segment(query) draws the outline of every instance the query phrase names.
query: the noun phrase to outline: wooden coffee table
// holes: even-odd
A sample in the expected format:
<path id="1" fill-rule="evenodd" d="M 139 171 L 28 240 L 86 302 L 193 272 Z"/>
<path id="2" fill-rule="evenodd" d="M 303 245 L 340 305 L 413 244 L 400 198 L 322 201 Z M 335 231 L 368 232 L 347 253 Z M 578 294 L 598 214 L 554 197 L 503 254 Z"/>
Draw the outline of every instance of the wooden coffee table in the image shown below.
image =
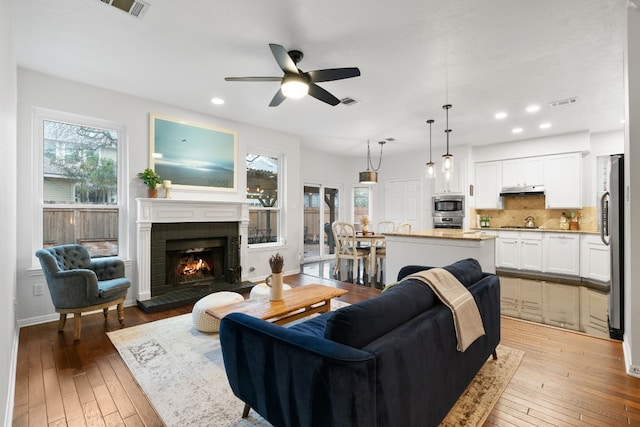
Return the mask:
<path id="1" fill-rule="evenodd" d="M 250 299 L 220 307 L 208 309 L 206 313 L 220 320 L 228 314 L 234 312 L 239 312 L 266 320 L 279 325 L 285 324 L 315 313 L 321 313 L 330 311 L 330 299 L 346 294 L 347 290 L 332 287 L 318 284 L 312 284 L 293 288 L 284 292 L 282 301 L 270 301 L 268 297 L 262 298 Z"/>

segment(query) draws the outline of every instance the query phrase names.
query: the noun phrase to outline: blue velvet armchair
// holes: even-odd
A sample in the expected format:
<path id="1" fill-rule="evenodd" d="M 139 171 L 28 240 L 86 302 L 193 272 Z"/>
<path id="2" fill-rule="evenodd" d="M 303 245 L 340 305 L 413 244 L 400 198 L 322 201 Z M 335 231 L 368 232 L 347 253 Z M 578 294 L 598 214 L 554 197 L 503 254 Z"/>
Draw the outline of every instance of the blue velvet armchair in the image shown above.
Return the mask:
<path id="1" fill-rule="evenodd" d="M 92 259 L 87 249 L 81 245 L 73 244 L 68 244 L 39 250 L 35 253 L 39 259 L 50 293 L 56 312 L 60 313 L 58 330 L 63 331 L 68 313 L 74 313 L 74 340 L 79 340 L 81 333 L 81 313 L 102 309 L 106 320 L 109 307 L 116 304 L 118 319 L 122 327 L 124 323 L 124 309 L 123 304 L 128 290 L 131 284 L 130 280 L 124 276 L 124 262 L 117 257 L 109 257 Z"/>

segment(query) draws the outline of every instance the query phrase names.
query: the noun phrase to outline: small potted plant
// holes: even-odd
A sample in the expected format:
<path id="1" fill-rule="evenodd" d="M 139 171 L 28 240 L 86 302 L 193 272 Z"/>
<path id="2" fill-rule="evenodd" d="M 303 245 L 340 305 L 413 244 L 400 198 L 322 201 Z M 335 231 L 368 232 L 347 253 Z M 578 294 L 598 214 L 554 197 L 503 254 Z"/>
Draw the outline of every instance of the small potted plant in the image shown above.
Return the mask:
<path id="1" fill-rule="evenodd" d="M 362 231 L 364 235 L 367 235 L 369 231 L 369 221 L 370 223 L 368 216 L 367 217 L 366 215 L 361 217 L 360 221 L 362 225 Z"/>
<path id="2" fill-rule="evenodd" d="M 271 269 L 272 273 L 267 277 L 265 282 L 270 289 L 270 301 L 279 301 L 283 299 L 283 267 L 284 261 L 283 256 L 277 253 L 269 258 L 269 262 Z"/>
<path id="3" fill-rule="evenodd" d="M 158 190 L 156 186 L 162 182 L 161 177 L 150 168 L 146 168 L 143 172 L 138 173 L 138 177 L 144 182 L 148 189 L 148 197 L 152 198 L 156 198 Z"/>

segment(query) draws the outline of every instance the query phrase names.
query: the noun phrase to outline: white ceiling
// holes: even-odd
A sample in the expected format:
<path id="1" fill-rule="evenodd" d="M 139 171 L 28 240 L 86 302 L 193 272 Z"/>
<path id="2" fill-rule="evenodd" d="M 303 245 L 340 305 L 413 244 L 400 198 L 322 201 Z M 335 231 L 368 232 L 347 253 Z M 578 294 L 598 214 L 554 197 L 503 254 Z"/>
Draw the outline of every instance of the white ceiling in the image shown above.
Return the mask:
<path id="1" fill-rule="evenodd" d="M 624 112 L 623 63 L 627 0 L 331 0 L 315 1 L 293 0 L 146 0 L 152 5 L 141 20 L 95 0 L 13 0 L 15 41 L 18 66 L 206 113 L 300 136 L 305 145 L 350 156 L 364 156 L 368 139 L 373 142 L 390 137 L 397 140 L 385 145 L 385 154 L 428 149 L 428 119 L 433 119 L 433 147 L 440 150 L 444 145 L 445 113 L 441 105 L 450 103 L 451 152 L 458 145 L 480 145 L 585 130 L 596 132 L 621 129 Z M 359 101 L 357 105 L 332 107 L 310 97 L 285 101 L 278 107 L 267 106 L 278 88 L 278 82 L 225 82 L 225 76 L 282 76 L 267 43 L 304 51 L 304 58 L 297 66 L 303 70 L 359 66 L 361 77 L 318 84 L 340 99 L 350 97 Z M 558 108 L 549 108 L 549 102 L 577 96 L 578 103 Z M 533 115 L 523 111 L 530 103 L 538 103 L 542 109 Z M 498 111 L 507 111 L 510 117 L 499 122 L 492 117 Z M 221 97 L 227 102 L 220 107 L 210 103 L 211 97 Z M 518 137 L 510 132 L 517 125 L 525 130 Z M 548 121 L 553 127 L 542 131 L 537 126 Z"/>

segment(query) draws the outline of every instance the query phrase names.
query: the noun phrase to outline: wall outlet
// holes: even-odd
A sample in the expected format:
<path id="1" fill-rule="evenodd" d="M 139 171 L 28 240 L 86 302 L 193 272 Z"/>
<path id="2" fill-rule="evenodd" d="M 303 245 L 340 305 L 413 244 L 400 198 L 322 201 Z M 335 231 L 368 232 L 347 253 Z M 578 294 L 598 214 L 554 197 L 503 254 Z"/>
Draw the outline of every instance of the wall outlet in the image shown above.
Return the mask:
<path id="1" fill-rule="evenodd" d="M 44 291 L 44 285 L 42 284 L 34 284 L 33 291 L 34 296 L 38 296 L 43 295 Z"/>

